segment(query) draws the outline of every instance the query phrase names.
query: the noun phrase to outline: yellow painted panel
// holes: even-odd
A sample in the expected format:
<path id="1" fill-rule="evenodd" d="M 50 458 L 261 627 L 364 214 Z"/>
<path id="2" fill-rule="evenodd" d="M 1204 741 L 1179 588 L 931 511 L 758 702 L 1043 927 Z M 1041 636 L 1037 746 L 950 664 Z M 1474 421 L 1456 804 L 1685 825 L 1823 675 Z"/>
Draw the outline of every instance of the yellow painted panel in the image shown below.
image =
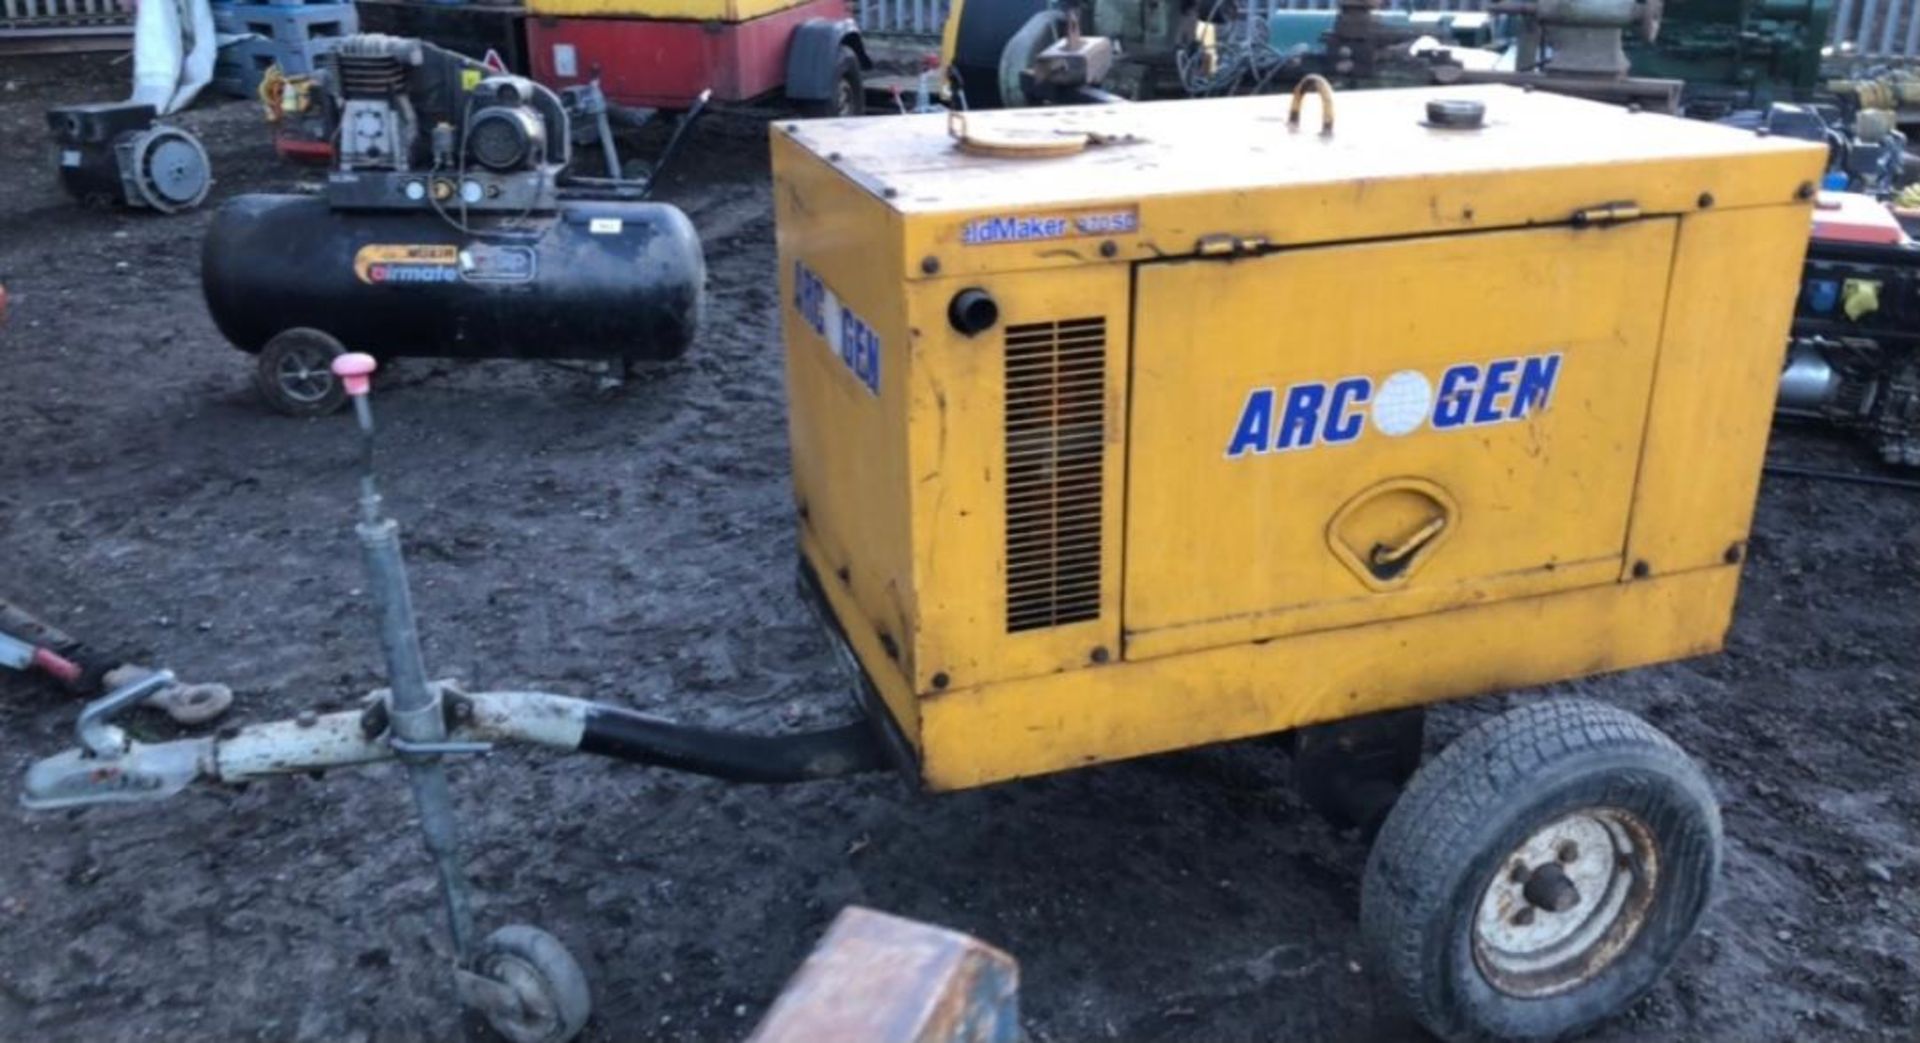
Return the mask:
<path id="1" fill-rule="evenodd" d="M 1687 304 L 1669 311 L 1638 486 L 1628 557 L 1658 575 L 1742 557 L 1759 484 L 1778 380 L 1810 227 L 1809 204 L 1697 215 L 1682 222 L 1672 280 L 1673 299 Z"/>
<path id="2" fill-rule="evenodd" d="M 902 278 L 923 279 L 922 259 L 934 256 L 941 276 L 1099 263 L 1101 242 L 1111 240 L 1115 259 L 1138 261 L 1190 254 L 1202 236 L 1227 234 L 1291 245 L 1563 223 L 1576 211 L 1627 199 L 1649 214 L 1692 214 L 1707 196 L 1719 210 L 1789 202 L 1825 160 L 1821 146 L 1548 94 L 1494 86 L 1342 93 L 1334 135 L 1287 131 L 1285 96 L 1015 110 L 968 115 L 982 128 L 1003 136 L 1095 132 L 1125 139 L 1062 159 L 979 158 L 956 151 L 943 116 L 807 121 L 782 131 L 847 174 L 908 218 Z M 967 230 L 983 219 L 1058 219 L 1083 211 L 1124 213 L 1137 207 L 1135 231 L 967 242 Z M 1487 103 L 1490 125 L 1467 133 L 1423 126 L 1424 103 L 1436 97 L 1475 97 Z"/>
<path id="3" fill-rule="evenodd" d="M 955 153 L 940 118 L 781 123 L 772 130 L 783 325 L 801 542 L 856 653 L 938 788 L 958 788 L 1711 651 L 1721 644 L 1738 580 L 1725 550 L 1745 534 L 1807 215 L 1797 191 L 1819 175 L 1824 149 L 1539 94 L 1469 87 L 1490 104 L 1486 130 L 1443 134 L 1418 125 L 1427 91 L 1342 95 L 1336 136 L 1287 133 L 1282 100 L 1246 99 L 973 116 L 1003 131 L 1102 126 L 1134 137 L 1063 161 L 984 160 Z M 1362 438 L 1226 458 L 1257 389 L 1287 390 L 1322 381 L 1322 418 L 1357 416 Z M 1404 434 L 1386 434 L 1372 398 L 1405 372 L 1425 386 Z M 969 286 L 994 295 L 1000 321 L 975 338 L 951 329 L 947 304 Z M 1464 362 L 1478 367 L 1465 398 L 1486 424 L 1433 428 L 1438 403 L 1462 400 L 1446 373 Z M 1037 517 L 1073 541 L 1043 569 L 1024 537 Z M 1058 617 L 1026 630 L 1019 591 L 1092 595 L 1038 600 Z M 1628 203 L 1644 217 L 1575 229 L 1576 214 Z M 1552 389 L 1530 399 L 1517 385 L 1554 358 Z M 1063 360 L 1033 363 L 1033 329 L 1044 327 Z M 1244 247 L 1233 261 L 1194 261 L 1203 241 Z M 1333 387 L 1363 377 L 1368 393 L 1333 409 Z M 1071 436 L 1023 427 L 1052 415 Z"/>
<path id="4" fill-rule="evenodd" d="M 911 645 L 914 625 L 907 427 L 906 302 L 894 289 L 896 218 L 855 185 L 775 137 L 772 154 L 778 253 L 778 304 L 785 348 L 790 437 L 797 509 L 810 559 L 828 591 L 845 591 L 837 616 L 883 694 L 901 691 L 890 679 L 911 675 L 899 658 Z M 893 708 L 909 731 L 914 708 L 904 700 Z M 871 330 L 871 342 L 855 330 Z"/>
<path id="5" fill-rule="evenodd" d="M 1230 262 L 1186 261 L 1142 266 L 1137 279 L 1136 373 L 1131 421 L 1125 624 L 1130 657 L 1439 610 L 1476 601 L 1609 580 L 1618 575 L 1663 307 L 1675 221 L 1656 218 L 1607 227 L 1535 229 L 1298 250 Z"/>
<path id="6" fill-rule="evenodd" d="M 848 628 L 843 626 L 849 648 L 857 659 L 867 667 L 867 673 L 901 734 L 917 754 L 920 744 L 918 700 L 898 669 L 875 669 L 872 664 L 884 664 L 890 661 L 877 629 L 859 626 Z M 835 619 L 843 622 L 863 618 L 863 612 L 855 602 L 850 587 L 823 569 L 822 562 L 830 560 L 820 547 L 815 535 L 803 523 L 800 535 L 800 552 L 820 576 L 822 592 Z"/>
<path id="7" fill-rule="evenodd" d="M 528 8 L 534 15 L 620 17 L 736 23 L 749 20 L 797 6 L 806 0 L 528 0 Z"/>
<path id="8" fill-rule="evenodd" d="M 915 690 L 936 690 L 936 674 L 955 687 L 1067 669 L 1118 653 L 1129 327 L 1130 272 L 1122 265 L 1085 270 L 1029 273 L 978 280 L 940 280 L 913 286 L 908 310 L 913 339 L 910 381 L 916 586 L 920 616 L 915 654 Z M 1078 446 L 1098 453 L 1097 487 L 1061 495 L 1061 518 L 1070 518 L 1076 505 L 1090 508 L 1099 534 L 1080 546 L 1088 554 L 1098 550 L 1097 611 L 1081 622 L 1010 632 L 1009 591 L 1052 575 L 1031 555 L 1009 558 L 1008 463 L 1073 450 L 1070 433 L 1057 444 L 1044 436 L 1009 445 L 1006 389 L 1010 367 L 1027 378 L 1055 376 L 1026 362 L 1008 362 L 1008 338 L 1029 338 L 1051 323 L 1071 322 L 1087 345 L 1097 328 L 1104 339 L 1099 375 L 1082 365 L 1071 372 L 1102 385 L 1097 446 Z M 994 328 L 969 338 L 953 330 L 946 313 L 955 294 L 971 286 L 992 294 L 1000 317 Z M 1026 420 L 1090 419 L 1090 409 L 1048 399 L 1040 416 L 1027 407 Z"/>
<path id="9" fill-rule="evenodd" d="M 1721 567 L 1661 578 L 1484 605 L 1395 621 L 1089 669 L 938 695 L 922 700 L 923 777 L 930 789 L 949 790 L 1262 734 L 1374 711 L 1493 692 L 1716 651 L 1722 646 L 1737 584 L 1737 569 Z"/>

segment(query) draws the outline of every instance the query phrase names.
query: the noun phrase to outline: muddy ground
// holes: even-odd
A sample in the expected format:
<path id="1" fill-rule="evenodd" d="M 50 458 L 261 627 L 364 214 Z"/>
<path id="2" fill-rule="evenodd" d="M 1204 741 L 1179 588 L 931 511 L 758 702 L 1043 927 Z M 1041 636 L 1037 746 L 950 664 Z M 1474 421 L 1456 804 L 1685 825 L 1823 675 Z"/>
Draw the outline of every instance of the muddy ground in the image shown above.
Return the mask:
<path id="1" fill-rule="evenodd" d="M 1035 1040 L 1423 1039 L 1370 980 L 1355 926 L 1363 846 L 1326 828 L 1288 789 L 1282 756 L 1252 744 L 1191 752 L 933 799 L 884 776 L 783 789 L 735 786 L 589 759 L 504 752 L 454 769 L 484 925 L 529 920 L 557 932 L 585 962 L 598 997 L 591 1040 L 722 1040 L 742 1038 L 838 908 L 856 902 L 964 929 L 1020 955 L 1028 1029 Z M 602 402 L 582 376 L 535 364 L 406 362 L 379 395 L 388 502 L 404 523 L 430 665 L 480 686 L 539 686 L 712 723 L 770 729 L 845 715 L 832 658 L 791 587 L 792 540 L 764 127 L 750 118 L 715 116 L 666 192 L 702 227 L 711 264 L 712 320 L 693 354 Z M 222 343 L 201 305 L 196 258 L 210 209 L 177 218 L 76 210 L 59 194 L 40 116 L 46 104 L 121 96 L 126 66 L 68 58 L 5 61 L 0 74 L 0 271 L 15 312 L 0 339 L 0 571 L 6 591 L 104 645 L 236 686 L 240 721 L 346 706 L 380 681 L 379 657 L 350 532 L 353 446 L 350 420 L 292 421 L 266 412 L 248 387 L 249 359 Z M 1835 1040 L 1920 1038 L 1920 711 L 1920 515 L 1913 494 L 1779 478 L 1766 482 L 1737 620 L 1725 655 L 1563 686 L 1647 714 L 1705 763 L 1723 797 L 1729 841 L 1724 893 L 1675 973 L 1597 1039 Z M 166 804 L 35 815 L 0 801 L 0 1040 L 406 1040 L 488 1035 L 452 1017 L 439 909 L 397 772 L 381 769 L 184 795 Z M 29 761 L 68 744 L 75 704 L 10 674 L 0 685 L 0 787 L 12 791 Z M 183 119 L 206 137 L 224 196 L 290 184 L 250 106 L 226 102 Z M 1774 451 L 1781 460 L 1861 466 L 1853 446 L 1818 434 L 1784 433 Z M 1432 746 L 1496 707 L 1491 700 L 1438 712 Z"/>

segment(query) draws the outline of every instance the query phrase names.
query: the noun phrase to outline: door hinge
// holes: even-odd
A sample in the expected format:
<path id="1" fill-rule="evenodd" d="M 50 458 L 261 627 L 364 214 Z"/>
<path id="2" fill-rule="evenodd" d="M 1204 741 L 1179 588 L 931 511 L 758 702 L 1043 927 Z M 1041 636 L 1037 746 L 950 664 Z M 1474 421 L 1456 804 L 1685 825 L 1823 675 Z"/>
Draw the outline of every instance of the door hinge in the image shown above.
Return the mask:
<path id="1" fill-rule="evenodd" d="M 1198 256 L 1214 258 L 1243 256 L 1263 252 L 1270 244 L 1264 236 L 1245 237 L 1227 233 L 1217 233 L 1201 237 L 1196 243 L 1195 252 Z"/>
<path id="2" fill-rule="evenodd" d="M 1634 220 L 1643 216 L 1638 204 L 1632 201 L 1616 201 L 1578 210 L 1571 215 L 1571 224 L 1576 228 L 1618 223 Z"/>

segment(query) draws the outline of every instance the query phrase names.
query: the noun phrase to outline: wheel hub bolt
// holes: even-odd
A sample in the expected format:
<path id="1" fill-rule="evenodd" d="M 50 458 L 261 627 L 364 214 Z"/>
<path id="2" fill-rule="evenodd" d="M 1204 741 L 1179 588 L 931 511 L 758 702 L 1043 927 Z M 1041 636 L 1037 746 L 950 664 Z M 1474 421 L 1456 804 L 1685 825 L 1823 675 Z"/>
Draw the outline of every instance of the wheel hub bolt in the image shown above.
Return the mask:
<path id="1" fill-rule="evenodd" d="M 1577 887 L 1557 862 L 1550 862 L 1537 867 L 1528 878 L 1522 889 L 1523 896 L 1532 907 L 1555 913 L 1565 912 L 1578 904 L 1580 897 Z"/>

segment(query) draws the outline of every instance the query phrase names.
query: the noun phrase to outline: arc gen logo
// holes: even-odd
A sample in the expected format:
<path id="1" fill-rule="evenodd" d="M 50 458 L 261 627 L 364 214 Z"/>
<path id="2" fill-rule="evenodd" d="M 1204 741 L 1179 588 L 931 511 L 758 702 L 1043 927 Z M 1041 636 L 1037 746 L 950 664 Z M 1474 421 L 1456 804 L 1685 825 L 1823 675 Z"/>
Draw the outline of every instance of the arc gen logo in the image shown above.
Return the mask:
<path id="1" fill-rule="evenodd" d="M 1559 351 L 1450 365 L 1435 379 L 1418 370 L 1401 370 L 1380 378 L 1350 376 L 1331 381 L 1302 382 L 1283 389 L 1259 386 L 1250 390 L 1232 428 L 1224 455 L 1231 458 L 1348 444 L 1373 434 L 1394 438 L 1412 435 L 1425 428 L 1443 432 L 1519 421 L 1549 408 L 1561 372 L 1563 356 Z"/>

